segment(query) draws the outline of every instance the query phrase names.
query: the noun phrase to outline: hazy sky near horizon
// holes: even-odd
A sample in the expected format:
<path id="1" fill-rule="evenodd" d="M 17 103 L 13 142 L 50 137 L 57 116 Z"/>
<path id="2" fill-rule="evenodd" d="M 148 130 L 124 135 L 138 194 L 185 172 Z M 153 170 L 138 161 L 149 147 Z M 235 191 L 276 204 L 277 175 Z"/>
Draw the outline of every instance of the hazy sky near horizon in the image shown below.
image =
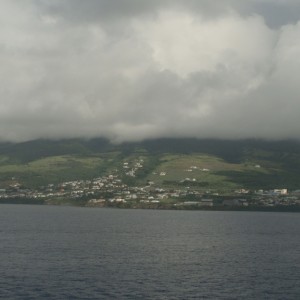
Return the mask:
<path id="1" fill-rule="evenodd" d="M 294 0 L 137 0 L 0 0 L 0 141 L 22 141 L 39 138 L 106 137 L 115 142 L 130 141 L 161 137 L 236 138 L 262 138 L 273 139 L 300 138 L 300 0 Z"/>

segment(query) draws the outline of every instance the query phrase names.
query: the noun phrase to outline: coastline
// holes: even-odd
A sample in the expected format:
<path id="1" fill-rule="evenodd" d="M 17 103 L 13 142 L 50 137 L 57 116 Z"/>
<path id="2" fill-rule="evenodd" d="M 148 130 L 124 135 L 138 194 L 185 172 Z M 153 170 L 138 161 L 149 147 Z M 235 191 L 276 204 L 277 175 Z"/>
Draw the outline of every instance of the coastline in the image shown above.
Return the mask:
<path id="1" fill-rule="evenodd" d="M 129 203 L 103 203 L 100 205 L 90 205 L 87 203 L 79 201 L 78 202 L 65 200 L 66 201 L 52 202 L 46 201 L 42 199 L 0 199 L 0 204 L 17 205 L 34 205 L 57 206 L 72 206 L 76 207 L 99 208 L 105 208 L 128 209 L 139 209 L 162 210 L 172 210 L 176 211 L 180 210 L 193 211 L 238 211 L 245 212 L 243 211 L 264 212 L 293 212 L 300 213 L 300 205 L 288 205 L 266 206 L 259 206 L 255 205 L 251 206 L 224 206 L 220 205 L 212 206 L 201 206 L 195 205 L 191 206 L 168 204 L 151 204 Z"/>

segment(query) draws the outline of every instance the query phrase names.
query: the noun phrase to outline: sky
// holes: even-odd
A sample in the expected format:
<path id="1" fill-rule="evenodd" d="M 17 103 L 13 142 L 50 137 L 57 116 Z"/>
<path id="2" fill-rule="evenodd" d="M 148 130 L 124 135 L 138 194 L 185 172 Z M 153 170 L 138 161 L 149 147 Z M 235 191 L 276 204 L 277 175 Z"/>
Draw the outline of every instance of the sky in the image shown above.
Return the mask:
<path id="1" fill-rule="evenodd" d="M 217 138 L 230 139 L 258 138 L 275 140 L 300 138 L 300 0 L 294 0 L 72 0 L 0 0 L 0 141 L 18 142 L 42 138 L 48 139 L 105 137 L 115 143 L 165 137 Z"/>

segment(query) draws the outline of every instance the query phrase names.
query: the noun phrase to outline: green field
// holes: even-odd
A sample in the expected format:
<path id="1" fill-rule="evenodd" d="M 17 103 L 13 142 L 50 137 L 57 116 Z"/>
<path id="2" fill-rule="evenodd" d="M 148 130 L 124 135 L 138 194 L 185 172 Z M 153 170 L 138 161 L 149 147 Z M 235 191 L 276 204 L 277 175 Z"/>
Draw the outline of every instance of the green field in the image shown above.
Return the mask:
<path id="1" fill-rule="evenodd" d="M 66 155 L 62 156 L 52 156 L 36 160 L 26 163 L 9 163 L 7 161 L 0 163 L 0 181 L 3 183 L 9 183 L 12 181 L 18 181 L 26 186 L 33 187 L 43 185 L 50 183 L 58 183 L 63 181 L 81 179 L 88 179 L 102 175 L 114 162 L 114 155 L 108 155 L 84 157 L 73 155 Z"/>
<path id="2" fill-rule="evenodd" d="M 253 189 L 262 188 L 281 188 L 298 189 L 300 178 L 300 143 L 293 141 L 272 142 L 260 141 L 246 141 L 184 140 L 170 140 L 166 139 L 116 145 L 111 144 L 107 141 L 98 139 L 88 141 L 76 140 L 50 141 L 36 141 L 17 144 L 0 144 L 0 188 L 5 187 L 14 182 L 18 182 L 28 187 L 35 187 L 47 184 L 79 179 L 89 179 L 111 173 L 118 174 L 129 185 L 144 185 L 151 180 L 154 185 L 164 187 L 191 187 L 202 190 L 212 189 L 224 191 L 239 188 L 249 188 Z M 134 168 L 137 163 L 143 165 L 135 170 L 135 177 L 125 174 Z"/>

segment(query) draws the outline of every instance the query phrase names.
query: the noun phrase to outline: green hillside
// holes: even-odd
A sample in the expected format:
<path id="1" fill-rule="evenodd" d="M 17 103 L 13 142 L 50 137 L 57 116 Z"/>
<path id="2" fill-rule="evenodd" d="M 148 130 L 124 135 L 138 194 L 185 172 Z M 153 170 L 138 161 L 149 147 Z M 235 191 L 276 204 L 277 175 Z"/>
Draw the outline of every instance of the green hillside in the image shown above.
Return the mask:
<path id="1" fill-rule="evenodd" d="M 166 139 L 150 140 L 138 143 L 126 143 L 114 146 L 105 139 L 79 140 L 69 140 L 55 141 L 41 140 L 15 144 L 9 143 L 0 143 L 0 187 L 6 187 L 15 181 L 29 187 L 35 187 L 47 184 L 78 179 L 88 179 L 116 172 L 129 185 L 142 185 L 150 181 L 160 187 L 192 186 L 199 189 L 214 189 L 223 190 L 239 188 L 265 189 L 270 188 L 281 188 L 298 189 L 300 176 L 300 143 L 295 141 L 270 142 L 255 140 L 230 141 L 214 140 L 179 139 Z M 134 175 L 129 173 L 134 169 Z"/>

